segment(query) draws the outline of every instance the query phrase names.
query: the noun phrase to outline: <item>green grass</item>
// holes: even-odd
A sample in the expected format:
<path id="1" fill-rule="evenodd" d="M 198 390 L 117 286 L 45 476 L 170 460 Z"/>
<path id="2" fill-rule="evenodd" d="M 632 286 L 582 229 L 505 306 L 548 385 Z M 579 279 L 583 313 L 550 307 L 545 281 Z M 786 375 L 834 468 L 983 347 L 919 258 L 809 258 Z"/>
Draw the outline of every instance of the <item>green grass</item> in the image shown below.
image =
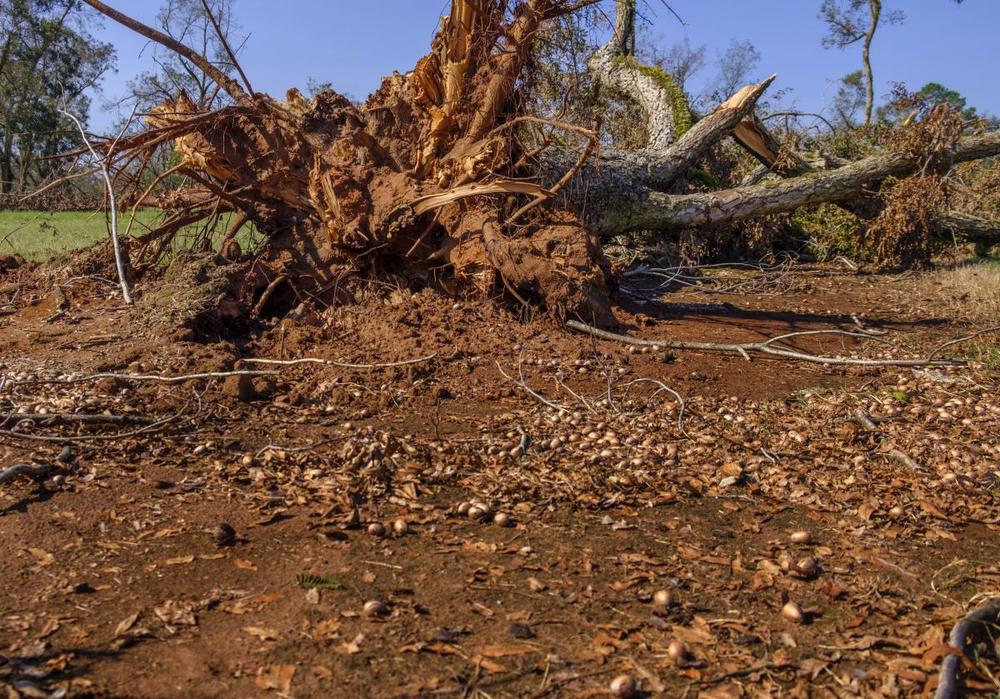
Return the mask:
<path id="1" fill-rule="evenodd" d="M 88 247 L 108 236 L 105 216 L 103 212 L 0 211 L 0 254 L 19 254 L 27 260 L 43 262 L 63 254 Z M 146 209 L 138 211 L 132 231 L 132 235 L 138 235 L 155 226 L 161 215 L 160 210 Z M 250 226 L 245 226 L 238 238 L 244 250 L 255 248 L 260 235 Z M 174 251 L 181 249 L 199 227 L 193 226 L 178 235 L 174 242 Z M 221 237 L 229 223 L 229 215 L 223 215 L 214 233 L 216 240 Z M 120 218 L 119 229 L 123 234 L 129 218 L 126 214 Z"/>

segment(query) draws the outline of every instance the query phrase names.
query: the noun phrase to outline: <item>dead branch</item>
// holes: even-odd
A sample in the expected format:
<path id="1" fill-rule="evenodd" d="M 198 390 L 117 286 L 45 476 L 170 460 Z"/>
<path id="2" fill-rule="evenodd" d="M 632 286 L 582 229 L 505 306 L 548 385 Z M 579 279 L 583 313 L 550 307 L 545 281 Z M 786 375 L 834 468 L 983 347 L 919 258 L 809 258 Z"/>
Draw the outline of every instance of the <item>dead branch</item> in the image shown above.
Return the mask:
<path id="1" fill-rule="evenodd" d="M 199 380 L 226 378 L 236 376 L 258 377 L 265 376 L 274 376 L 280 373 L 276 371 L 257 371 L 237 370 L 239 371 L 198 373 L 176 376 L 145 375 L 114 373 L 103 373 L 80 377 L 63 379 L 29 379 L 14 383 L 18 385 L 32 385 L 73 384 L 96 381 L 107 379 L 136 382 L 153 382 L 169 384 L 175 384 Z"/>
<path id="2" fill-rule="evenodd" d="M 683 350 L 735 353 L 745 357 L 751 353 L 758 353 L 781 358 L 819 364 L 861 366 L 898 366 L 902 367 L 947 366 L 955 367 L 966 366 L 965 362 L 958 360 L 939 360 L 929 359 L 907 360 L 884 360 L 830 357 L 809 354 L 789 349 L 775 347 L 772 343 L 779 338 L 758 343 L 721 343 L 687 342 L 664 340 L 646 340 L 633 338 L 615 333 L 598 329 L 576 320 L 567 320 L 566 325 L 571 329 L 603 339 L 632 345 Z M 842 331 L 809 331 L 801 333 L 791 333 L 781 337 L 784 339 L 821 332 L 870 338 L 870 336 Z"/>
<path id="3" fill-rule="evenodd" d="M 115 262 L 118 275 L 124 303 L 131 306 L 133 302 L 127 277 L 125 255 L 118 235 L 117 218 L 118 220 L 117 201 L 108 163 L 119 141 L 133 120 L 138 104 L 133 109 L 125 125 L 104 156 L 99 156 L 90 141 L 79 119 L 65 108 L 59 110 L 75 124 L 86 147 L 97 163 L 104 180 L 110 208 L 109 217 L 109 227 Z"/>
<path id="4" fill-rule="evenodd" d="M 213 80 L 228 93 L 239 103 L 244 104 L 249 103 L 251 99 L 239 84 L 227 76 L 207 59 L 190 48 L 165 34 L 134 19 L 110 7 L 99 0 L 83 0 L 94 9 L 135 32 L 171 50 L 189 60 Z"/>
<path id="5" fill-rule="evenodd" d="M 516 379 L 509 375 L 503 368 L 501 364 L 497 360 L 496 365 L 501 375 L 541 403 L 561 413 L 569 413 L 570 411 L 564 406 L 551 402 L 529 387 L 525 381 Z"/>

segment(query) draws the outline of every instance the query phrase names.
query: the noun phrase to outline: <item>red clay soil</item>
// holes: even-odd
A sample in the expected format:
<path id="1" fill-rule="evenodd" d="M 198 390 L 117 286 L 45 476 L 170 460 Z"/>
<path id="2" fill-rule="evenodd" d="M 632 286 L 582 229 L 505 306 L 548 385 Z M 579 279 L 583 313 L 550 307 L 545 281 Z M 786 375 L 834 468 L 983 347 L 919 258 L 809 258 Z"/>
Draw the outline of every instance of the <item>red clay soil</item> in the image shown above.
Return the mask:
<path id="1" fill-rule="evenodd" d="M 644 696 L 918 696 L 933 689 L 950 625 L 999 587 L 1000 404 L 989 366 L 955 370 L 857 369 L 688 352 L 644 352 L 566 332 L 545 319 L 518 318 L 499 307 L 371 284 L 351 291 L 336 309 L 305 308 L 262 329 L 198 322 L 182 282 L 139 288 L 139 308 L 120 308 L 111 284 L 51 267 L 0 275 L 0 471 L 15 463 L 53 465 L 40 481 L 25 477 L 0 484 L 0 684 L 11 697 L 524 697 L 607 696 L 613 678 L 628 673 Z M 892 347 L 837 335 L 803 337 L 802 349 L 830 354 L 914 356 L 969 329 L 952 318 L 951 301 L 919 274 L 903 279 L 814 268 L 793 270 L 774 288 L 736 296 L 679 291 L 656 303 L 615 309 L 627 332 L 642 338 L 747 341 L 810 329 L 883 329 Z M 996 695 L 996 650 L 983 646 L 961 675 L 971 694 Z M 165 376 L 230 371 L 275 371 L 275 375 L 167 382 L 119 378 L 73 380 L 100 372 Z M 9 417 L 15 413 L 119 415 L 127 424 L 73 424 L 50 417 Z M 309 357 L 360 365 L 423 361 L 374 369 L 325 364 L 259 365 L 245 360 Z"/>

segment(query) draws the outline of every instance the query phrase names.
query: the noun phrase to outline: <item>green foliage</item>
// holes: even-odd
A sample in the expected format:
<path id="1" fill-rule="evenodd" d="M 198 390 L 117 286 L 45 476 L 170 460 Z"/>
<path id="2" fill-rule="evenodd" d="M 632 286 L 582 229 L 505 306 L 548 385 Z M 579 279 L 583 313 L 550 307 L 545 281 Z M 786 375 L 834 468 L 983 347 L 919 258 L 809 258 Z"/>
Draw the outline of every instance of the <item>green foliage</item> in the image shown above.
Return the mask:
<path id="1" fill-rule="evenodd" d="M 857 261 L 865 261 L 871 259 L 872 253 L 865 240 L 863 226 L 855 216 L 832 204 L 821 204 L 798 210 L 791 218 L 792 225 L 798 236 L 806 242 L 809 252 L 820 261 L 828 261 L 840 256 Z"/>
<path id="2" fill-rule="evenodd" d="M 61 112 L 64 108 L 85 120 L 90 100 L 85 94 L 115 62 L 112 45 L 95 40 L 86 30 L 94 21 L 77 0 L 0 0 L 0 192 L 24 191 L 61 172 L 66 164 L 50 158 L 78 144 L 80 137 L 75 128 Z"/>
<path id="3" fill-rule="evenodd" d="M 619 63 L 644 75 L 651 78 L 656 84 L 667 92 L 675 122 L 675 134 L 678 138 L 688 131 L 693 126 L 694 118 L 687 97 L 683 90 L 679 88 L 671 76 L 662 68 L 642 64 L 632 56 L 621 56 L 615 58 Z"/>

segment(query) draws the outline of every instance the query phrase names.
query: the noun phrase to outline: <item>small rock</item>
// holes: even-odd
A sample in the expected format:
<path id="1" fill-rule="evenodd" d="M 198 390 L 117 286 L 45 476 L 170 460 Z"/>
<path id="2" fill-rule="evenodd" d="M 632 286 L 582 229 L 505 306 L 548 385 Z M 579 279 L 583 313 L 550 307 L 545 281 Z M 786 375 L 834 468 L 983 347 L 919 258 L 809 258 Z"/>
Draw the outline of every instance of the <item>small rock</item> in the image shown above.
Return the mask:
<path id="1" fill-rule="evenodd" d="M 213 538 L 217 546 L 223 547 L 228 546 L 232 546 L 236 541 L 236 531 L 231 525 L 223 521 L 216 528 L 213 534 Z"/>
<path id="2" fill-rule="evenodd" d="M 522 623 L 514 622 L 509 625 L 509 632 L 514 638 L 524 640 L 536 638 L 536 634 L 532 628 L 528 625 Z"/>

